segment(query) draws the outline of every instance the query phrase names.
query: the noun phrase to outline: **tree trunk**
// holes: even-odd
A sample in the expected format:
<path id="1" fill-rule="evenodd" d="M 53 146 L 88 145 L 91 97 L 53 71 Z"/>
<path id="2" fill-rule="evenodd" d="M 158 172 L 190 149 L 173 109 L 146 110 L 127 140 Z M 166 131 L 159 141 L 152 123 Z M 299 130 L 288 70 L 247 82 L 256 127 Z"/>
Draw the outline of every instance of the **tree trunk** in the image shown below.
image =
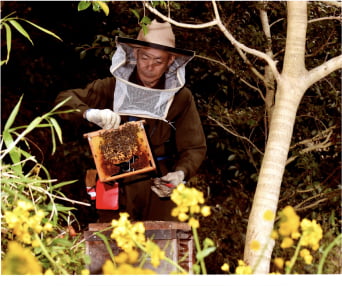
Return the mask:
<path id="1" fill-rule="evenodd" d="M 277 89 L 274 109 L 272 115 L 269 136 L 266 146 L 265 153 L 262 163 L 252 208 L 248 223 L 244 257 L 245 261 L 252 266 L 254 273 L 268 273 L 272 251 L 274 244 L 270 237 L 274 224 L 274 220 L 266 220 L 262 217 L 266 211 L 271 211 L 276 214 L 282 180 L 290 145 L 298 107 L 302 97 L 307 87 L 304 79 L 307 74 L 304 63 L 305 41 L 307 22 L 307 5 L 306 1 L 297 1 L 293 2 L 288 2 L 288 18 L 287 37 L 283 70 L 278 84 Z M 261 244 L 261 249 L 255 250 L 250 247 L 252 241 L 257 241 Z"/>

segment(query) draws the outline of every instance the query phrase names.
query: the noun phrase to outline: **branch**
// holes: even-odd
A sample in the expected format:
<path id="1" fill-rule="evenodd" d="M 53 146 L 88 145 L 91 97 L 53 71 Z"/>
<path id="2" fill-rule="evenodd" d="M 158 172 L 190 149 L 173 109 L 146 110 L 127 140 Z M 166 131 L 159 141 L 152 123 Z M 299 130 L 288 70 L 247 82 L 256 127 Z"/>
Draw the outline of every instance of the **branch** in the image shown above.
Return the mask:
<path id="1" fill-rule="evenodd" d="M 211 27 L 217 25 L 216 19 L 210 22 L 199 24 L 187 24 L 178 22 L 169 17 L 164 15 L 161 13 L 156 9 L 152 7 L 149 3 L 145 2 L 144 3 L 145 7 L 149 9 L 152 13 L 156 15 L 165 21 L 176 26 L 184 28 L 197 29 L 201 29 Z"/>
<path id="2" fill-rule="evenodd" d="M 314 19 L 308 21 L 308 23 L 311 23 L 319 21 L 328 20 L 337 20 L 341 21 L 342 20 L 341 16 L 331 16 L 327 17 L 323 17 Z"/>
<path id="3" fill-rule="evenodd" d="M 331 141 L 330 143 L 330 138 L 333 133 L 333 131 L 336 127 L 336 125 L 335 125 L 328 128 L 312 138 L 303 140 L 290 147 L 290 149 L 292 149 L 300 145 L 303 145 L 307 147 L 299 151 L 299 155 L 295 155 L 291 157 L 286 161 L 286 165 L 287 165 L 295 160 L 300 155 L 314 151 L 318 151 L 323 150 L 333 145 L 334 145 Z M 318 142 L 322 140 L 324 141 L 320 142 Z"/>
<path id="4" fill-rule="evenodd" d="M 262 155 L 264 154 L 253 142 L 246 137 L 244 136 L 242 136 L 232 131 L 225 126 L 220 122 L 214 118 L 212 116 L 208 115 L 208 119 L 212 120 L 213 121 L 219 126 L 232 135 L 244 140 L 245 140 L 250 144 Z"/>
<path id="5" fill-rule="evenodd" d="M 263 59 L 267 62 L 271 69 L 278 83 L 280 80 L 280 75 L 276 67 L 276 61 L 275 61 L 270 57 L 266 54 L 255 49 L 253 49 L 249 48 L 236 40 L 223 24 L 220 18 L 219 14 L 215 0 L 212 1 L 212 2 L 216 19 L 217 25 L 219 28 L 227 38 L 238 51 L 240 49 L 248 53 L 256 56 Z"/>
<path id="6" fill-rule="evenodd" d="M 342 8 L 342 3 L 339 1 L 324 1 L 325 4 L 333 6 L 340 8 Z"/>
<path id="7" fill-rule="evenodd" d="M 210 62 L 212 62 L 218 64 L 222 66 L 229 72 L 230 72 L 240 79 L 242 82 L 250 88 L 254 90 L 259 93 L 259 94 L 263 100 L 265 100 L 264 96 L 261 90 L 248 82 L 244 79 L 238 76 L 234 70 L 226 65 L 224 62 L 211 58 L 203 56 L 197 55 L 195 55 L 195 57 L 206 60 Z"/>
<path id="8" fill-rule="evenodd" d="M 212 21 L 206 23 L 198 24 L 187 24 L 178 22 L 174 20 L 169 17 L 164 15 L 154 8 L 148 3 L 144 2 L 145 7 L 149 9 L 151 12 L 159 17 L 163 20 L 172 24 L 179 27 L 186 28 L 197 29 L 201 29 L 211 27 L 217 25 L 223 33 L 237 50 L 239 51 L 241 56 L 246 60 L 246 58 L 241 51 L 242 50 L 246 52 L 254 55 L 263 59 L 268 63 L 272 70 L 275 75 L 275 77 L 278 81 L 280 79 L 280 75 L 276 67 L 276 62 L 271 59 L 270 57 L 263 53 L 254 49 L 251 49 L 238 42 L 228 31 L 223 24 L 220 18 L 215 1 L 213 1 L 213 4 L 216 18 Z M 263 81 L 263 76 L 258 73 L 257 74 Z"/>
<path id="9" fill-rule="evenodd" d="M 314 84 L 314 83 L 327 76 L 334 71 L 342 68 L 342 55 L 341 55 L 331 59 L 317 67 L 309 71 L 306 80 L 307 87 L 309 87 Z"/>

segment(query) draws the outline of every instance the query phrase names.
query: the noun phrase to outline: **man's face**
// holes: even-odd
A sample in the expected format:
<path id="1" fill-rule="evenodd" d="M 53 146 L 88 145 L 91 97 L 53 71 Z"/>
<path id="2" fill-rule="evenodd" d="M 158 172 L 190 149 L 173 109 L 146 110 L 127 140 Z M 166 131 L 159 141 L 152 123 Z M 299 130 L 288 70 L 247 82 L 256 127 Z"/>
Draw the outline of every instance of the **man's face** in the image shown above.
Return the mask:
<path id="1" fill-rule="evenodd" d="M 143 82 L 144 86 L 152 88 L 157 84 L 160 78 L 168 68 L 168 66 L 172 64 L 174 57 L 165 51 L 160 50 L 151 48 L 140 48 L 135 50 L 135 56 L 137 60 L 137 70 L 139 78 Z"/>

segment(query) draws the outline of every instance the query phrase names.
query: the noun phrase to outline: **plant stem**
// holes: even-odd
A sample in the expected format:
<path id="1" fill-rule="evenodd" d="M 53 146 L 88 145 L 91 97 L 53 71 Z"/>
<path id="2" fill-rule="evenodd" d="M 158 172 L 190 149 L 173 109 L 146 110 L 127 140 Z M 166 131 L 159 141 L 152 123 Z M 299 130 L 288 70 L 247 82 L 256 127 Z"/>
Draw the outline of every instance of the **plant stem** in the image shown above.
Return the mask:
<path id="1" fill-rule="evenodd" d="M 199 254 L 202 251 L 201 248 L 198 236 L 197 229 L 193 227 L 192 228 L 193 233 L 196 249 Z M 206 267 L 205 263 L 204 258 L 200 258 L 202 259 L 199 259 L 201 268 L 202 270 L 202 274 L 207 274 Z"/>
<path id="2" fill-rule="evenodd" d="M 323 266 L 328 255 L 334 246 L 336 246 L 340 241 L 341 243 L 342 234 L 339 234 L 327 247 L 324 251 L 321 259 L 318 266 L 317 273 L 318 274 L 322 274 L 323 268 Z"/>
<path id="3" fill-rule="evenodd" d="M 35 234 L 35 238 L 39 241 L 40 246 L 42 250 L 42 251 L 49 261 L 59 269 L 62 273 L 62 274 L 67 275 L 69 275 L 70 274 L 57 264 L 49 254 L 45 247 L 45 246 L 37 234 Z"/>
<path id="4" fill-rule="evenodd" d="M 303 236 L 301 236 L 300 240 L 298 242 L 295 252 L 290 261 L 290 265 L 286 268 L 286 273 L 284 274 L 290 274 L 293 267 L 297 259 L 301 245 L 301 241 Z"/>

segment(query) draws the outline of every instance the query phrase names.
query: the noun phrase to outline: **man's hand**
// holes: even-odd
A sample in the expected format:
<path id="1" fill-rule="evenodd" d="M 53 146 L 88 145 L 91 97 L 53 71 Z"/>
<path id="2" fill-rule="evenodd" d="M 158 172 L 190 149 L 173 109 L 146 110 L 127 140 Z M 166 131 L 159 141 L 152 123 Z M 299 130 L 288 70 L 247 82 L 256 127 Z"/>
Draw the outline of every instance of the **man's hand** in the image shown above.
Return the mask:
<path id="1" fill-rule="evenodd" d="M 121 119 L 120 115 L 116 113 L 109 109 L 103 109 L 105 110 L 99 109 L 88 109 L 85 113 L 85 118 L 89 121 L 96 124 L 97 125 L 104 129 L 115 129 L 119 127 L 121 120 Z"/>
<path id="2" fill-rule="evenodd" d="M 171 194 L 173 189 L 183 182 L 184 178 L 184 172 L 182 171 L 174 171 L 176 172 L 171 172 L 164 176 L 160 178 L 155 178 L 153 182 L 154 184 L 155 185 L 151 186 L 151 190 L 155 192 L 159 197 L 169 197 Z"/>

